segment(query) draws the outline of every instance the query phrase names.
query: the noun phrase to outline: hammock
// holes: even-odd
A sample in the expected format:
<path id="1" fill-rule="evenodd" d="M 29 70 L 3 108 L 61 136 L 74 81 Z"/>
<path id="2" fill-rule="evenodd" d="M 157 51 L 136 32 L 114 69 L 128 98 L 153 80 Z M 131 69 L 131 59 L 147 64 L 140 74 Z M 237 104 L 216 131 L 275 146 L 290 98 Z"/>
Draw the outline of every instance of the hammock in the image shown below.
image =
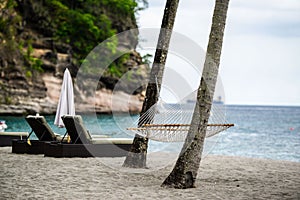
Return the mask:
<path id="1" fill-rule="evenodd" d="M 135 123 L 134 127 L 128 128 L 126 129 L 134 133 L 153 140 L 165 142 L 180 142 L 184 141 L 186 137 L 189 130 L 196 101 L 187 101 L 186 98 L 179 103 L 173 104 L 164 103 L 161 99 L 143 114 Z M 215 104 L 213 103 L 207 128 L 206 137 L 210 137 L 219 133 L 235 125 L 226 122 L 225 115 L 225 106 L 222 104 Z M 196 94 L 192 94 L 188 96 L 193 95 L 194 98 Z"/>
<path id="2" fill-rule="evenodd" d="M 184 141 L 187 134 L 189 130 L 190 124 L 145 124 L 138 128 L 127 128 L 127 130 L 130 130 L 135 132 L 138 134 L 151 139 L 154 140 L 162 141 L 167 142 L 179 142 Z M 235 126 L 232 124 L 208 124 L 207 127 L 206 137 L 210 137 L 218 133 L 227 129 L 232 126 Z"/>

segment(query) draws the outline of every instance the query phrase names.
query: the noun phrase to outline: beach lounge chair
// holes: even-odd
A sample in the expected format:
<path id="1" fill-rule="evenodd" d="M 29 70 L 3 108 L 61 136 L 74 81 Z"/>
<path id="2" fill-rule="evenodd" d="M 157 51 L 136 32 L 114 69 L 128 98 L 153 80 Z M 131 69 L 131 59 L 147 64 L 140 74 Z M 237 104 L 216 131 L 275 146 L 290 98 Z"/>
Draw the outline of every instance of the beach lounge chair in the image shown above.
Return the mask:
<path id="1" fill-rule="evenodd" d="M 80 115 L 70 116 L 72 115 L 66 115 L 62 117 L 62 118 L 66 128 L 71 140 L 70 144 L 62 143 L 47 143 L 45 150 L 45 156 L 56 157 L 119 157 L 126 156 L 132 144 L 132 139 L 128 138 L 114 138 L 102 137 L 92 138 L 92 137 L 87 130 Z"/>
<path id="2" fill-rule="evenodd" d="M 43 154 L 44 150 L 45 142 L 61 142 L 63 138 L 59 135 L 54 133 L 43 116 L 36 116 L 30 115 L 25 118 L 25 119 L 30 126 L 32 130 L 28 137 L 24 139 L 18 140 L 13 140 L 12 143 L 12 153 L 19 153 L 38 154 Z M 37 136 L 38 140 L 28 140 L 28 139 L 33 132 Z"/>
<path id="3" fill-rule="evenodd" d="M 58 134 L 54 133 L 47 122 L 43 116 L 34 116 L 30 115 L 25 118 L 25 119 L 32 129 L 32 130 L 35 134 L 38 137 L 39 141 L 61 141 L 62 137 Z"/>
<path id="4" fill-rule="evenodd" d="M 80 115 L 70 116 L 72 115 L 65 115 L 61 117 L 64 123 L 68 133 L 71 139 L 71 143 L 76 144 L 91 144 L 92 142 L 92 138 L 91 136 L 85 127 L 83 123 L 83 121 Z"/>

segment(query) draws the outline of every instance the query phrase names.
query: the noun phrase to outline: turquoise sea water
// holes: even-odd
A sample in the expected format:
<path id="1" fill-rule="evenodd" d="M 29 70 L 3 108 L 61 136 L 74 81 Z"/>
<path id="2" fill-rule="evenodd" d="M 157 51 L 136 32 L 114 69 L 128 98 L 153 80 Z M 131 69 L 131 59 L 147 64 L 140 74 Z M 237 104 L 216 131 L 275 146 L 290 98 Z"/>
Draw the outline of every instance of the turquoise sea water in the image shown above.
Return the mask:
<path id="1" fill-rule="evenodd" d="M 226 112 L 227 122 L 236 124 L 235 126 L 207 140 L 207 144 L 204 154 L 230 155 L 272 159 L 293 161 L 300 162 L 300 107 L 264 106 L 233 106 L 227 106 Z M 138 119 L 137 115 L 130 116 L 126 115 L 113 116 L 111 115 L 99 115 L 95 116 L 89 115 L 83 115 L 84 122 L 87 128 L 91 133 L 96 134 L 107 135 L 111 137 L 127 137 L 131 138 L 134 136 L 124 132 L 124 127 L 131 126 L 131 122 Z M 25 131 L 30 132 L 30 128 L 23 117 L 13 116 L 0 116 L 0 119 L 5 120 L 8 127 L 5 131 Z M 151 141 L 149 145 L 149 151 L 180 151 L 182 143 L 167 143 Z M 53 125 L 54 115 L 45 116 L 47 121 L 54 131 L 63 135 L 65 132 L 65 128 L 59 128 Z"/>

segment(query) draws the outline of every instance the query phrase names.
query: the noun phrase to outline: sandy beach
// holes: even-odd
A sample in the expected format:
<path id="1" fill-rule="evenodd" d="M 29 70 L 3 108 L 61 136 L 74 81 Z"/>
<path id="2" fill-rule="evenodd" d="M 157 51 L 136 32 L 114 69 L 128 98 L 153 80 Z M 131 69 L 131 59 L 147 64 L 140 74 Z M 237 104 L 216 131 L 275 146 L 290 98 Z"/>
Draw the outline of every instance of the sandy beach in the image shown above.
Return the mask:
<path id="1" fill-rule="evenodd" d="M 177 189 L 167 189 L 159 186 L 168 175 L 176 158 L 163 153 L 157 153 L 150 156 L 148 162 L 149 169 L 138 170 L 123 168 L 120 167 L 125 158 L 51 158 L 40 155 L 23 155 L 11 154 L 11 147 L 2 147 L 0 150 L 0 199 L 112 199 L 300 199 L 300 163 L 293 162 L 246 158 L 238 157 L 218 156 L 208 155 L 203 159 L 196 184 L 197 188 L 181 190 Z"/>

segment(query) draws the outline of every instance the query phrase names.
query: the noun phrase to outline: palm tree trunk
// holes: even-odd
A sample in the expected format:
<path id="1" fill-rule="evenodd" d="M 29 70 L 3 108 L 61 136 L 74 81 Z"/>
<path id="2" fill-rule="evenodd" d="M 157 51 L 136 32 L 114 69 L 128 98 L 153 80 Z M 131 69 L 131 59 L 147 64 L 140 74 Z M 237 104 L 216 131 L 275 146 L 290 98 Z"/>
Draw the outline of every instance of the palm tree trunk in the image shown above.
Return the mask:
<path id="1" fill-rule="evenodd" d="M 143 103 L 142 112 L 141 110 L 140 117 L 152 106 L 158 101 L 159 93 L 161 86 L 162 79 L 166 61 L 168 52 L 169 45 L 174 24 L 179 0 L 167 0 L 165 7 L 160 33 L 156 50 L 153 64 L 151 69 L 150 78 L 146 91 L 146 97 Z M 123 167 L 140 168 L 146 168 L 146 162 L 148 143 L 148 138 L 143 137 L 136 134 L 133 143 L 127 156 L 123 164 Z M 147 119 L 150 121 L 147 123 L 151 123 L 153 119 Z M 139 126 L 143 125 L 139 123 Z"/>
<path id="2" fill-rule="evenodd" d="M 195 182 L 200 165 L 206 131 L 215 89 L 218 73 L 220 61 L 226 17 L 228 8 L 229 0 L 216 0 L 208 46 L 201 80 L 199 88 L 198 87 L 197 102 L 194 111 L 191 125 L 180 155 L 172 171 L 162 184 L 162 186 L 176 188 L 190 188 L 195 187 Z"/>

